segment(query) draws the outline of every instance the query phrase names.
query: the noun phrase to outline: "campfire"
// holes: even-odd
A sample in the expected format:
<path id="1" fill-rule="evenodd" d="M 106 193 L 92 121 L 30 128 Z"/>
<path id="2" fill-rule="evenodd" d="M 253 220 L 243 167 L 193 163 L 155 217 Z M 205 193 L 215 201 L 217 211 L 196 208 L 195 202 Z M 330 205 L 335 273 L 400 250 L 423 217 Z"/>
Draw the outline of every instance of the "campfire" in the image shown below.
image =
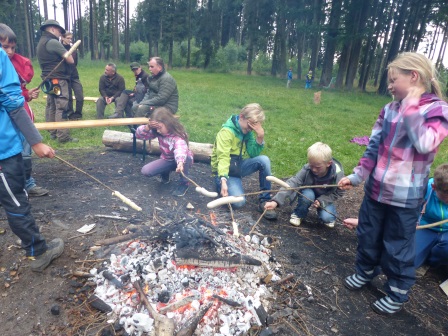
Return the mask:
<path id="1" fill-rule="evenodd" d="M 137 239 L 117 245 L 110 256 L 101 268 L 90 270 L 91 274 L 95 275 L 96 289 L 90 300 L 91 305 L 108 314 L 110 323 L 119 322 L 129 335 L 141 335 L 148 333 L 159 335 L 242 335 L 252 328 L 267 328 L 268 311 L 275 298 L 275 294 L 269 283 L 280 280 L 278 271 L 281 266 L 272 258 L 270 248 L 272 239 L 256 234 L 250 235 L 235 235 L 231 220 L 216 224 L 218 217 L 213 212 L 209 221 L 199 214 L 157 227 L 130 225 L 130 236 Z M 252 221 L 243 220 L 238 223 L 241 227 L 238 232 L 250 232 Z"/>

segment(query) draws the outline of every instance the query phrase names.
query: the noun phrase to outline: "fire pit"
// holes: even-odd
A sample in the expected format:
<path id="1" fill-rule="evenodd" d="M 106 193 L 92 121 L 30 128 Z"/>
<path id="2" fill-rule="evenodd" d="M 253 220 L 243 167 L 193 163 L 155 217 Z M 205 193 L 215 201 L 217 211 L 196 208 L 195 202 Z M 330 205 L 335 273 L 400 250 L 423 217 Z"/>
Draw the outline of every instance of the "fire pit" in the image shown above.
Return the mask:
<path id="1" fill-rule="evenodd" d="M 242 335 L 252 327 L 263 328 L 267 327 L 267 311 L 275 297 L 273 290 L 262 280 L 275 281 L 281 279 L 275 271 L 281 266 L 272 260 L 270 247 L 271 239 L 255 234 L 251 236 L 236 236 L 226 222 L 216 225 L 199 214 L 162 226 L 153 227 L 145 226 L 133 226 L 134 236 L 137 231 L 139 238 L 116 246 L 108 261 L 104 263 L 102 268 L 91 270 L 97 285 L 95 292 L 90 301 L 96 305 L 101 302 L 101 309 L 110 315 L 110 322 L 119 322 L 130 336 L 153 332 L 157 335 L 173 335 L 172 327 L 177 335 Z M 243 219 L 240 224 L 242 232 L 249 232 L 251 222 L 245 223 Z"/>

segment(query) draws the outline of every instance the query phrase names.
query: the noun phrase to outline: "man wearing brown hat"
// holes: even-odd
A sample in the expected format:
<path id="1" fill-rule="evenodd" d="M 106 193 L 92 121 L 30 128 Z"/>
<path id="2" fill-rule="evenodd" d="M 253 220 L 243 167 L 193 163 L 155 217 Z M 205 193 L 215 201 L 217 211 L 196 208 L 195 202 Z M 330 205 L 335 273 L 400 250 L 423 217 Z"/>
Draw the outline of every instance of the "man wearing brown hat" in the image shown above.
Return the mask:
<path id="1" fill-rule="evenodd" d="M 47 94 L 46 117 L 46 122 L 58 122 L 68 120 L 66 113 L 68 104 L 69 94 L 69 84 L 70 74 L 68 64 L 73 64 L 74 60 L 72 56 L 68 55 L 67 51 L 59 41 L 59 37 L 66 32 L 64 28 L 59 25 L 58 21 L 54 20 L 47 20 L 40 28 L 42 34 L 37 47 L 37 55 L 39 64 L 42 71 L 41 77 L 44 79 L 48 76 L 42 87 Z M 70 137 L 70 133 L 68 129 L 59 129 L 57 130 L 50 130 L 51 138 L 56 139 L 61 143 L 72 142 L 79 141 Z"/>
<path id="2" fill-rule="evenodd" d="M 116 105 L 115 113 L 108 118 L 122 118 L 124 111 L 127 117 L 133 117 L 132 106 L 134 102 L 140 102 L 145 95 L 148 87 L 148 80 L 149 74 L 144 71 L 141 66 L 138 62 L 132 62 L 130 65 L 131 71 L 133 71 L 135 78 L 135 85 L 134 90 L 124 90 L 117 100 Z"/>

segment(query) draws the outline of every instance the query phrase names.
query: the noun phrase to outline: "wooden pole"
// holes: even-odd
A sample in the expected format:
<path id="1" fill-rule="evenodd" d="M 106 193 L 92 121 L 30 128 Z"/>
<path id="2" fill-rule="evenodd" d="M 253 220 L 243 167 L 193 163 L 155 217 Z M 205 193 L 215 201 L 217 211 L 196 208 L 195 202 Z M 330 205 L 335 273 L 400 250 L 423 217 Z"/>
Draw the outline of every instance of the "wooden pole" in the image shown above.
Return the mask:
<path id="1" fill-rule="evenodd" d="M 87 120 L 66 121 L 60 122 L 52 122 L 34 123 L 35 127 L 39 130 L 46 130 L 80 128 L 102 127 L 113 126 L 140 125 L 147 124 L 149 119 L 147 118 L 118 118 L 116 119 L 109 119 Z"/>

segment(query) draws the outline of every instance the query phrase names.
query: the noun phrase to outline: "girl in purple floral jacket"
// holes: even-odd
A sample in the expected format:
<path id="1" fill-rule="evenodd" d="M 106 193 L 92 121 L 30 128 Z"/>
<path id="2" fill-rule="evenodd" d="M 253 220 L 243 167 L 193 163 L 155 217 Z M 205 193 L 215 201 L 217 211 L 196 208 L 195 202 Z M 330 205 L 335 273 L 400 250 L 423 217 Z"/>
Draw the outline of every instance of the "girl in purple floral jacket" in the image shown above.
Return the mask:
<path id="1" fill-rule="evenodd" d="M 160 176 L 161 183 L 166 184 L 170 182 L 169 175 L 171 171 L 182 172 L 187 176 L 189 169 L 193 163 L 193 153 L 189 150 L 188 143 L 188 136 L 183 125 L 174 117 L 170 110 L 164 107 L 159 107 L 154 110 L 148 124 L 139 126 L 136 131 L 136 136 L 138 139 L 151 140 L 157 137 L 161 154 L 160 159 L 152 161 L 144 166 L 141 171 L 143 175 L 150 177 L 155 176 Z M 189 186 L 188 181 L 182 174 L 179 179 L 179 183 L 172 194 L 175 196 L 184 196 Z"/>

